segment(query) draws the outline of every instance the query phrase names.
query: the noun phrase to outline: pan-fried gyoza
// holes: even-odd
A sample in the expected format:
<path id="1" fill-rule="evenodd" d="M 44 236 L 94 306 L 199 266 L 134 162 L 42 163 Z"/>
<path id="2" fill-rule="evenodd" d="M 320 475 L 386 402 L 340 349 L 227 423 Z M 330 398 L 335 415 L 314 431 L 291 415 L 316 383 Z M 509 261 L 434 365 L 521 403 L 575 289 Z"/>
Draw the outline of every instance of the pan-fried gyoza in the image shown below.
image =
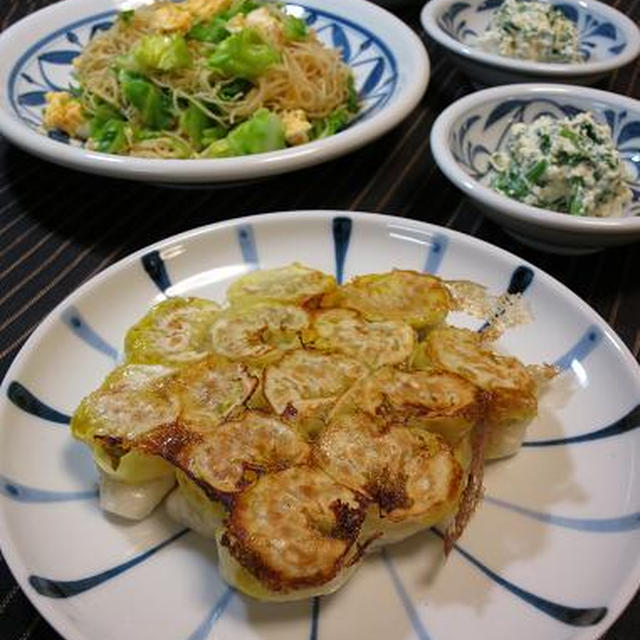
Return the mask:
<path id="1" fill-rule="evenodd" d="M 297 264 L 246 274 L 231 285 L 225 305 L 197 298 L 172 298 L 157 305 L 129 331 L 125 339 L 125 360 L 79 406 L 72 420 L 72 434 L 90 446 L 101 476 L 101 506 L 131 520 L 145 518 L 165 497 L 168 513 L 217 544 L 221 574 L 230 584 L 257 599 L 283 601 L 330 593 L 341 586 L 371 551 L 438 524 L 445 532 L 445 549 L 461 534 L 481 496 L 484 460 L 516 453 L 537 407 L 540 383 L 554 374 L 550 367 L 526 366 L 513 357 L 497 353 L 490 343 L 497 331 L 474 332 L 447 324 L 448 312 L 460 308 L 460 290 L 435 276 L 404 270 L 360 276 L 343 285 L 321 272 Z"/>

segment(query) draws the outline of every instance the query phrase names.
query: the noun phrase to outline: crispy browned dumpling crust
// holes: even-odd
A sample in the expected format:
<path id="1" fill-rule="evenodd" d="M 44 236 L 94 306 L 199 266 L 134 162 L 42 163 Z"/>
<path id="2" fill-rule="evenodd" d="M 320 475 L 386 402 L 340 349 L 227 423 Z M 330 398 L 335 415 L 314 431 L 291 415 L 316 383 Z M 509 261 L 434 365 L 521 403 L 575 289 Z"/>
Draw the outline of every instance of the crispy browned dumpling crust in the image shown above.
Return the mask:
<path id="1" fill-rule="evenodd" d="M 161 456 L 173 464 L 207 493 L 210 498 L 228 503 L 231 495 L 240 492 L 255 482 L 260 475 L 284 469 L 305 462 L 310 454 L 309 446 L 298 434 L 296 430 L 284 423 L 276 417 L 254 411 L 248 411 L 238 419 L 222 423 L 205 433 L 200 429 L 190 429 L 189 425 L 178 422 L 158 429 L 138 441 L 135 446 L 144 452 Z"/>
<path id="2" fill-rule="evenodd" d="M 311 269 L 299 263 L 294 263 L 287 266 L 265 270 L 256 270 L 238 279 L 230 286 L 227 294 L 228 298 L 233 305 L 244 305 L 257 302 L 275 302 L 313 307 L 322 295 L 336 288 L 337 284 L 334 278 L 320 271 Z"/>
<path id="3" fill-rule="evenodd" d="M 463 485 L 463 471 L 452 450 L 440 436 L 423 430 L 406 428 L 361 412 L 357 412 L 336 418 L 320 435 L 314 447 L 314 461 L 337 481 L 365 495 L 377 505 L 380 515 L 388 520 L 391 528 L 394 522 L 419 521 L 426 527 L 438 522 L 455 510 Z"/>
<path id="4" fill-rule="evenodd" d="M 361 552 L 356 544 L 365 515 L 366 501 L 343 485 L 337 483 L 321 470 L 306 466 L 300 466 L 264 476 L 254 485 L 237 497 L 220 542 L 237 561 L 272 592 L 286 592 L 308 587 L 323 585 L 336 577 L 339 572 L 360 558 Z"/>
<path id="5" fill-rule="evenodd" d="M 283 601 L 331 593 L 347 581 L 367 550 L 397 541 L 436 524 L 446 527 L 445 550 L 460 536 L 481 497 L 485 458 L 513 454 L 521 444 L 527 422 L 536 414 L 539 383 L 555 374 L 551 367 L 530 367 L 490 349 L 488 335 L 444 325 L 447 314 L 457 304 L 446 283 L 436 277 L 409 270 L 359 276 L 339 288 L 333 277 L 296 263 L 287 267 L 251 273 L 232 284 L 226 309 L 198 299 L 173 299 L 156 306 L 130 331 L 127 340 L 128 363 L 113 370 L 99 389 L 85 398 L 72 419 L 73 434 L 91 445 L 96 462 L 121 496 L 122 485 L 157 481 L 169 489 L 175 476 L 179 485 L 168 502 L 174 517 L 217 541 L 221 577 L 243 592 L 262 600 Z"/>
<path id="6" fill-rule="evenodd" d="M 311 314 L 311 326 L 302 333 L 302 339 L 306 346 L 325 352 L 335 352 L 357 359 L 373 369 L 388 365 L 399 364 L 407 360 L 411 354 L 414 346 L 415 332 L 407 323 L 397 320 L 367 321 L 359 312 L 349 309 L 324 309 Z"/>
<path id="7" fill-rule="evenodd" d="M 425 337 L 424 350 L 427 360 L 434 366 L 458 374 L 484 390 L 487 395 L 487 406 L 486 417 L 487 439 L 485 446 L 485 456 L 490 459 L 513 454 L 519 449 L 528 423 L 537 413 L 538 384 L 523 364 L 514 357 L 497 354 L 486 345 L 481 334 L 469 330 L 452 327 L 442 327 L 433 330 Z"/>
<path id="8" fill-rule="evenodd" d="M 448 289 L 439 278 L 426 274 L 405 270 L 395 270 L 389 273 L 358 276 L 336 290 L 325 295 L 322 300 L 321 306 L 325 308 L 339 307 L 357 310 L 368 320 L 396 320 L 406 322 L 415 328 L 421 328 L 436 325 L 443 321 L 452 306 L 452 300 Z"/>
<path id="9" fill-rule="evenodd" d="M 216 353 L 230 360 L 256 366 L 263 366 L 277 359 L 286 352 L 301 347 L 300 333 L 309 326 L 309 317 L 306 311 L 298 306 L 264 302 L 248 305 L 233 307 L 220 313 L 211 325 L 211 334 L 213 349 Z"/>
<path id="10" fill-rule="evenodd" d="M 183 370 L 175 377 L 175 387 L 180 403 L 180 422 L 189 424 L 193 426 L 197 425 L 206 430 L 244 408 L 244 404 L 256 388 L 258 380 L 242 363 L 230 362 L 215 356 L 211 356 Z"/>
<path id="11" fill-rule="evenodd" d="M 258 382 L 242 364 L 225 362 L 212 356 L 177 371 L 156 365 L 126 365 L 118 368 L 108 377 L 101 388 L 85 398 L 74 416 L 72 426 L 74 434 L 100 450 L 112 460 L 113 470 L 117 469 L 121 458 L 133 449 L 144 454 L 160 455 L 169 461 L 172 454 L 143 448 L 140 443 L 146 438 L 153 440 L 159 432 L 169 431 L 173 433 L 173 440 L 166 438 L 163 448 L 183 446 L 184 439 L 193 438 L 196 431 L 208 431 L 243 406 Z"/>
<path id="12" fill-rule="evenodd" d="M 456 445 L 484 415 L 486 398 L 484 393 L 476 386 L 458 375 L 445 372 L 403 371 L 390 367 L 379 370 L 355 384 L 338 402 L 332 415 L 336 416 L 358 410 L 387 423 L 424 429 L 441 435 L 452 445 Z"/>
<path id="13" fill-rule="evenodd" d="M 458 374 L 489 393 L 488 420 L 492 423 L 497 424 L 514 420 L 525 420 L 535 415 L 537 408 L 537 390 L 535 382 L 529 374 L 525 366 L 516 358 L 497 354 L 484 344 L 480 333 L 453 327 L 442 327 L 433 330 L 425 337 L 425 350 L 431 362 L 435 367 Z"/>
<path id="14" fill-rule="evenodd" d="M 174 391 L 175 372 L 172 368 L 156 365 L 124 365 L 115 369 L 105 380 L 101 387 L 84 398 L 73 418 L 71 426 L 74 435 L 90 444 L 97 437 L 108 437 L 123 441 L 131 439 L 162 424 L 173 421 L 179 413 L 179 404 Z"/>
<path id="15" fill-rule="evenodd" d="M 173 366 L 182 366 L 207 356 L 211 351 L 211 339 L 209 327 L 221 308 L 215 302 L 199 298 L 187 298 L 170 298 L 158 304 L 127 332 L 125 339 L 125 352 L 128 363 L 161 364 Z"/>
<path id="16" fill-rule="evenodd" d="M 274 411 L 288 422 L 294 425 L 305 436 L 312 437 L 324 427 L 327 416 L 338 398 L 359 379 L 368 373 L 368 369 L 358 361 L 338 354 L 324 354 L 300 349 L 285 355 L 277 362 L 267 367 L 264 373 L 264 395 Z"/>

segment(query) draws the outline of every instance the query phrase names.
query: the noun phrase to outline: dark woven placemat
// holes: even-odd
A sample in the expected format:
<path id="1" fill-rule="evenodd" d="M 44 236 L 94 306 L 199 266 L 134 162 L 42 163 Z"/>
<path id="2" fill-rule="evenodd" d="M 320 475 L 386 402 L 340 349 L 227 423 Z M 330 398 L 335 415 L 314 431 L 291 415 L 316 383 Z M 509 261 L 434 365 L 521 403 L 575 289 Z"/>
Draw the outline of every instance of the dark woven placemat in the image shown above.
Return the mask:
<path id="1" fill-rule="evenodd" d="M 429 90 L 419 106 L 397 129 L 362 150 L 322 166 L 254 184 L 220 190 L 174 190 L 84 175 L 49 164 L 23 153 L 0 138 L 0 378 L 37 324 L 62 300 L 85 280 L 129 253 L 170 235 L 215 221 L 262 212 L 299 209 L 346 209 L 390 213 L 439 224 L 476 236 L 508 250 L 537 265 L 568 286 L 605 318 L 638 359 L 640 338 L 640 243 L 584 257 L 553 256 L 522 246 L 487 219 L 445 179 L 433 163 L 427 135 L 435 118 L 452 101 L 473 90 L 467 79 L 455 70 L 438 47 L 428 44 L 433 68 Z M 32 607 L 0 557 L 0 640 L 56 640 L 60 638 Z M 640 639 L 640 596 L 636 598 L 604 637 L 608 640 Z M 600 88 L 640 98 L 640 61 L 614 73 Z M 50 4 L 52 0 L 1 0 L 0 25 L 2 29 L 31 12 Z M 618 0 L 610 2 L 637 22 L 640 18 L 640 0 Z M 400 10 L 399 14 L 423 36 L 416 7 Z"/>

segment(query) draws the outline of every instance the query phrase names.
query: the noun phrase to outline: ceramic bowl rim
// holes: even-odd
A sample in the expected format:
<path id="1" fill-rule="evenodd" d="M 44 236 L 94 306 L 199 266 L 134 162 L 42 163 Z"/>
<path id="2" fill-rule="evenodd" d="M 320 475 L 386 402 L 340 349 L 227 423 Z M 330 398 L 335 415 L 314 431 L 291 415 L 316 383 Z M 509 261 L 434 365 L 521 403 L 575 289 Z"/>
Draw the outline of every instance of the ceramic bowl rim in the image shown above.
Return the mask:
<path id="1" fill-rule="evenodd" d="M 500 86 L 482 90 L 466 96 L 455 102 L 442 112 L 431 129 L 430 143 L 436 164 L 451 182 L 470 197 L 510 218 L 535 226 L 587 235 L 597 234 L 612 235 L 622 235 L 628 232 L 640 233 L 640 216 L 607 218 L 578 217 L 524 204 L 492 190 L 464 171 L 455 159 L 449 145 L 449 136 L 454 123 L 472 108 L 496 99 L 510 97 L 519 98 L 553 94 L 569 100 L 574 96 L 617 105 L 640 113 L 640 102 L 628 97 L 596 89 L 557 84 L 532 84 L 526 83 Z"/>
<path id="2" fill-rule="evenodd" d="M 547 63 L 516 59 L 491 53 L 466 45 L 447 34 L 438 23 L 438 18 L 444 9 L 458 0 L 430 0 L 421 10 L 421 22 L 428 35 L 451 52 L 473 61 L 487 66 L 523 74 L 564 78 L 568 76 L 579 77 L 608 72 L 628 64 L 640 54 L 640 31 L 633 21 L 619 11 L 597 0 L 567 0 L 565 2 L 588 10 L 592 8 L 601 13 L 623 31 L 627 39 L 627 46 L 625 50 L 601 61 L 588 61 L 581 63 Z M 474 6 L 482 0 L 464 0 Z"/>
<path id="3" fill-rule="evenodd" d="M 412 81 L 396 92 L 394 100 L 372 116 L 333 136 L 288 149 L 240 157 L 217 159 L 148 159 L 102 153 L 60 143 L 30 128 L 4 105 L 0 105 L 0 131 L 7 139 L 31 153 L 60 165 L 92 173 L 128 179 L 172 183 L 207 183 L 228 182 L 273 176 L 318 164 L 350 152 L 371 142 L 399 124 L 417 105 L 427 88 L 430 77 L 430 61 L 427 51 L 417 34 L 392 13 L 366 0 L 351 0 L 350 5 L 367 12 L 371 24 L 384 25 L 376 34 L 397 56 L 392 40 L 386 36 L 389 26 L 403 33 L 403 46 L 407 53 L 406 59 L 413 68 Z M 20 20 L 0 34 L 0 56 L 8 56 L 10 61 L 0 79 L 1 86 L 6 87 L 11 69 L 26 49 L 20 42 L 21 37 L 28 39 L 31 27 L 50 19 L 52 23 L 51 31 L 60 27 L 54 20 L 60 11 L 74 4 L 78 6 L 78 17 L 93 15 L 109 5 L 103 0 L 85 9 L 83 0 L 65 0 L 37 11 Z M 336 4 L 326 10 L 350 21 L 346 9 Z M 318 0 L 311 0 L 312 7 Z"/>

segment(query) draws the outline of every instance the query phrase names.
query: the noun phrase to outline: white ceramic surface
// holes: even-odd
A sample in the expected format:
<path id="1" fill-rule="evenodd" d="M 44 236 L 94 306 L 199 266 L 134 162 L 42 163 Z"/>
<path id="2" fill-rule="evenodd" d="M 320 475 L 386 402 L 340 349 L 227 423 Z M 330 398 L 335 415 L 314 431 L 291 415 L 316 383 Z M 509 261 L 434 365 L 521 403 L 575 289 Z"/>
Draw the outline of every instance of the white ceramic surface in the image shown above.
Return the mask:
<path id="1" fill-rule="evenodd" d="M 564 12 L 577 26 L 579 33 L 580 49 L 587 58 L 585 62 L 568 64 L 544 63 L 515 59 L 484 51 L 477 46 L 476 38 L 486 30 L 492 14 L 502 4 L 502 0 L 431 0 L 424 6 L 421 16 L 422 23 L 429 37 L 441 44 L 454 62 L 476 83 L 488 86 L 511 83 L 555 81 L 585 85 L 592 84 L 614 70 L 632 61 L 640 52 L 640 31 L 633 21 L 617 10 L 597 0 L 546 0 Z"/>
<path id="2" fill-rule="evenodd" d="M 492 219 L 523 242 L 540 249 L 556 253 L 583 253 L 640 240 L 640 102 L 620 95 L 588 88 L 549 84 L 544 85 L 525 84 L 491 88 L 477 92 L 457 101 L 440 114 L 431 131 L 431 145 L 436 163 L 446 176 L 465 193 Z M 560 119 L 577 111 L 592 111 L 596 118 L 610 126 L 614 142 L 628 169 L 630 178 L 628 183 L 634 195 L 633 200 L 626 208 L 622 217 L 602 218 L 573 216 L 526 205 L 494 191 L 488 185 L 489 155 L 502 148 L 506 142 L 509 127 L 516 122 L 530 122 L 543 113 Z"/>
<path id="3" fill-rule="evenodd" d="M 86 283 L 50 314 L 25 345 L 4 379 L 0 401 L 0 534 L 3 554 L 22 587 L 46 618 L 69 640 L 212 640 L 355 640 L 457 640 L 464 638 L 555 640 L 598 638 L 631 599 L 640 578 L 640 373 L 636 361 L 605 322 L 561 284 L 516 257 L 481 241 L 443 228 L 400 218 L 363 213 L 302 211 L 259 216 L 209 226 L 171 238 L 130 256 Z M 94 494 L 96 477 L 86 448 L 72 440 L 65 422 L 83 395 L 97 386 L 116 361 L 126 329 L 164 295 L 188 294 L 221 299 L 231 281 L 251 268 L 282 265 L 297 260 L 343 277 L 398 267 L 431 271 L 449 279 L 470 279 L 486 284 L 494 292 L 520 290 L 532 309 L 535 321 L 508 332 L 500 345 L 526 362 L 553 361 L 564 371 L 542 397 L 539 416 L 529 428 L 526 445 L 515 457 L 488 465 L 485 500 L 447 562 L 442 563 L 440 538 L 428 531 L 369 559 L 344 588 L 332 596 L 288 604 L 259 604 L 228 590 L 217 575 L 214 546 L 170 522 L 160 509 L 140 524 L 128 524 L 100 513 Z M 475 328 L 482 323 L 456 315 L 452 320 Z"/>
<path id="4" fill-rule="evenodd" d="M 386 10 L 364 0 L 350 0 L 347 5 L 339 0 L 302 0 L 298 3 L 288 3 L 288 9 L 304 17 L 327 44 L 341 49 L 345 60 L 354 71 L 356 84 L 363 106 L 358 120 L 345 130 L 329 138 L 275 152 L 225 159 L 165 160 L 126 157 L 89 151 L 77 145 L 63 143 L 61 136 L 49 137 L 40 129 L 45 91 L 65 89 L 72 79 L 72 62 L 90 38 L 110 24 L 117 9 L 132 5 L 132 0 L 62 0 L 29 16 L 0 34 L 0 132 L 15 144 L 47 160 L 83 171 L 127 179 L 167 183 L 226 183 L 276 175 L 321 163 L 352 151 L 370 142 L 395 126 L 413 110 L 426 90 L 430 69 L 429 60 L 423 44 L 410 28 Z"/>

